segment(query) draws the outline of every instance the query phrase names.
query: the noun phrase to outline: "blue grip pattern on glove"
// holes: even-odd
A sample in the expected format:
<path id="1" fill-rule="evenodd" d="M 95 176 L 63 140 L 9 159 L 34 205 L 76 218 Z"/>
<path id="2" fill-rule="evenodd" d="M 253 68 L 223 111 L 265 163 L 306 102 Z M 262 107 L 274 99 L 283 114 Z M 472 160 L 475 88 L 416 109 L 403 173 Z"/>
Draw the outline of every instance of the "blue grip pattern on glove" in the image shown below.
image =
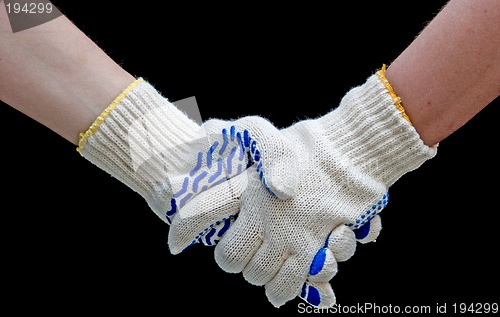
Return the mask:
<path id="1" fill-rule="evenodd" d="M 387 206 L 389 197 L 387 192 L 377 203 L 372 205 L 370 209 L 368 209 L 357 218 L 354 223 L 349 223 L 348 226 L 352 228 L 355 232 L 359 239 L 366 237 L 370 230 L 370 225 L 366 226 L 364 225 L 369 224 L 370 220 L 374 217 Z"/>
<path id="2" fill-rule="evenodd" d="M 198 151 L 197 158 L 197 163 L 184 179 L 181 189 L 174 194 L 171 200 L 171 207 L 166 213 L 166 219 L 170 225 L 173 218 L 176 214 L 192 197 L 203 192 L 212 187 L 240 174 L 246 169 L 255 164 L 255 168 L 264 186 L 270 194 L 275 195 L 267 184 L 263 172 L 260 152 L 257 146 L 257 142 L 251 138 L 249 131 L 245 129 L 240 133 L 234 125 L 228 129 L 223 129 L 221 133 L 222 140 L 213 142 L 206 152 Z M 231 215 L 221 219 L 212 224 L 208 227 L 195 238 L 190 246 L 199 243 L 209 246 L 215 245 L 226 231 L 235 219 L 237 215 Z"/>
<path id="3" fill-rule="evenodd" d="M 328 236 L 325 243 L 324 247 L 318 250 L 311 264 L 308 281 L 303 284 L 301 292 L 299 296 L 303 300 L 313 306 L 320 307 L 331 304 L 331 298 L 328 298 L 328 294 L 324 294 L 330 292 L 330 287 L 325 288 L 324 284 L 329 282 L 323 282 L 323 289 L 316 287 L 317 283 L 313 285 L 310 281 L 311 277 L 318 276 L 326 271 L 336 270 L 336 266 L 332 267 L 331 258 L 328 264 L 328 255 L 332 253 L 337 247 L 342 248 L 346 246 L 329 245 L 329 240 L 330 236 Z M 356 240 L 361 240 L 365 238 L 369 235 L 371 226 L 371 219 L 387 205 L 388 193 L 377 203 L 376 208 L 377 211 L 374 215 L 371 211 L 372 216 L 365 220 L 363 224 L 356 229 L 352 230 L 353 224 L 349 224 L 347 225 L 354 233 Z M 338 262 L 346 260 L 344 259 L 334 259 Z M 323 302 L 326 297 L 327 303 Z"/>

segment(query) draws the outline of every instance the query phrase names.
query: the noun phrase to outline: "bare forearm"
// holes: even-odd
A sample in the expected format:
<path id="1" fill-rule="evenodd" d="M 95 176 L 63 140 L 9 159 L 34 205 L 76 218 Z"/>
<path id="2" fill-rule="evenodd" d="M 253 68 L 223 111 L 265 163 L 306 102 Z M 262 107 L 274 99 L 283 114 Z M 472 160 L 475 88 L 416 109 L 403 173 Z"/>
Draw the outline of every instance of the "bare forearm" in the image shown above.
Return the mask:
<path id="1" fill-rule="evenodd" d="M 386 74 L 396 93 L 400 96 L 406 111 L 415 127 L 427 145 L 433 145 L 443 140 L 467 122 L 500 94 L 500 1 L 490 0 L 451 0 L 404 51 L 388 67 Z"/>
<path id="2" fill-rule="evenodd" d="M 0 96 L 1 100 L 44 125 L 74 144 L 77 144 L 80 132 L 85 131 L 102 111 L 134 78 L 118 65 L 64 16 L 30 29 L 15 33 L 11 31 L 4 6 L 0 4 Z"/>

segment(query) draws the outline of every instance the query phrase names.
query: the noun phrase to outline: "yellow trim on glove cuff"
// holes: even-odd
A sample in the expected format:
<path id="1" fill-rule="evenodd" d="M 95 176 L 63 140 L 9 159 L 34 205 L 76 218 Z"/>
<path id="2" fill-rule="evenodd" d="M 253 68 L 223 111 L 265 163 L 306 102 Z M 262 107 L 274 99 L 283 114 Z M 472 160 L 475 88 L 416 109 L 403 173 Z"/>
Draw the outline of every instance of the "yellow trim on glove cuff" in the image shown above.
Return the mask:
<path id="1" fill-rule="evenodd" d="M 81 154 L 83 151 L 83 147 L 87 139 L 94 134 L 97 130 L 100 124 L 105 121 L 111 111 L 125 98 L 128 93 L 136 87 L 140 83 L 145 81 L 141 78 L 138 78 L 133 82 L 118 95 L 113 101 L 95 120 L 87 130 L 88 131 L 80 133 L 80 137 L 77 149 L 76 150 Z"/>
<path id="2" fill-rule="evenodd" d="M 401 99 L 394 91 L 391 85 L 385 75 L 386 70 L 386 66 L 384 63 L 382 67 L 376 74 L 388 91 L 388 92 L 392 98 L 396 107 L 401 113 L 404 119 L 406 119 L 411 125 L 412 123 L 404 108 L 402 104 Z"/>

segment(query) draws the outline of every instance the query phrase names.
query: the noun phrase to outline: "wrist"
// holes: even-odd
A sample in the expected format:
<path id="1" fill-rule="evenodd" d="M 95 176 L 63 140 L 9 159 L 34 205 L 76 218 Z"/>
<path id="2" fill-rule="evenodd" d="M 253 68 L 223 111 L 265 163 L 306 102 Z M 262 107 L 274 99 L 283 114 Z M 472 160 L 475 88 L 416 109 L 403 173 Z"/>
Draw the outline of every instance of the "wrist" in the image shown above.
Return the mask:
<path id="1" fill-rule="evenodd" d="M 342 99 L 339 106 L 334 110 L 320 119 L 327 138 L 331 141 L 334 148 L 339 151 L 341 156 L 347 158 L 349 166 L 355 166 L 387 186 L 391 185 L 404 174 L 417 168 L 427 160 L 435 156 L 437 148 L 425 145 L 416 130 L 399 106 L 394 93 L 387 88 L 391 86 L 382 80 L 379 75 L 375 74 L 368 78 L 365 83 L 350 90 Z"/>
<path id="2" fill-rule="evenodd" d="M 194 166 L 196 157 L 192 143 L 200 137 L 200 126 L 188 117 L 165 98 L 152 86 L 142 79 L 137 79 L 126 88 L 96 119 L 86 132 L 81 134 L 77 151 L 88 160 L 122 182 L 145 198 L 150 206 L 161 218 L 165 219 L 165 211 L 168 210 L 173 189 L 179 187 L 178 183 L 182 183 L 186 171 Z"/>

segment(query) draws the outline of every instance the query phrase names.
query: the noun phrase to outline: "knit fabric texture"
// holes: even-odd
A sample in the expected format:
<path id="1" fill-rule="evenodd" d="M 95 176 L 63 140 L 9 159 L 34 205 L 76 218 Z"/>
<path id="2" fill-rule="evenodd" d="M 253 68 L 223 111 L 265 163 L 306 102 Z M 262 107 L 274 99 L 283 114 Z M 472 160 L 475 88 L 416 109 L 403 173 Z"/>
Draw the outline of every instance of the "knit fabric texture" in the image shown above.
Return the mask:
<path id="1" fill-rule="evenodd" d="M 374 74 L 361 85 L 353 88 L 343 97 L 338 107 L 322 117 L 301 121 L 281 131 L 283 138 L 293 145 L 293 151 L 281 153 L 290 171 L 298 176 L 296 197 L 284 200 L 270 195 L 259 183 L 259 174 L 249 170 L 229 181 L 236 185 L 223 188 L 212 188 L 210 195 L 218 203 L 226 207 L 215 212 L 205 209 L 202 197 L 196 197 L 184 211 L 192 215 L 174 222 L 168 237 L 171 252 L 180 252 L 195 241 L 184 241 L 174 238 L 191 236 L 224 214 L 238 214 L 237 218 L 215 247 L 215 257 L 218 264 L 225 272 L 242 273 L 246 280 L 252 284 L 265 286 L 267 298 L 277 307 L 298 296 L 317 306 L 332 306 L 336 300 L 331 285 L 323 278 L 312 278 L 312 265 L 319 250 L 324 250 L 323 260 L 330 258 L 329 253 L 338 254 L 345 252 L 328 243 L 331 233 L 340 226 L 346 226 L 352 230 L 359 229 L 368 224 L 386 207 L 389 198 L 388 189 L 403 175 L 420 167 L 423 163 L 436 155 L 438 148 L 425 145 L 412 125 L 401 114 L 383 82 Z M 257 142 L 261 153 L 277 152 L 272 143 L 266 143 L 265 139 Z M 229 187 L 232 191 L 230 196 L 226 193 Z"/>
<path id="2" fill-rule="evenodd" d="M 118 97 L 103 113 L 83 136 L 78 149 L 82 156 L 144 197 L 151 209 L 165 222 L 170 222 L 166 213 L 172 209 L 172 201 L 174 194 L 182 189 L 186 178 L 196 165 L 200 149 L 206 149 L 209 142 L 202 128 L 165 98 L 150 84 L 142 79 L 138 79 Z"/>
<path id="3" fill-rule="evenodd" d="M 282 157 L 283 153 L 292 153 L 291 147 L 282 137 L 280 131 L 265 119 L 258 116 L 249 116 L 233 121 L 213 119 L 201 126 L 165 98 L 151 84 L 139 78 L 123 91 L 81 136 L 78 149 L 82 156 L 144 197 L 150 208 L 164 221 L 170 224 L 174 216 L 191 217 L 191 213 L 183 213 L 182 208 L 193 198 L 218 185 L 228 193 L 234 192 L 234 188 L 227 188 L 226 181 L 250 167 L 259 173 L 261 184 L 270 194 L 283 199 L 295 195 L 297 177 L 294 171 L 288 171 L 286 162 Z M 229 214 L 190 236 L 180 237 L 185 241 L 192 241 L 196 238 L 200 243 L 211 245 L 216 243 L 226 227 L 234 220 L 234 214 Z M 216 210 L 218 196 L 213 196 L 200 211 Z M 274 150 L 260 153 L 256 141 L 273 144 Z M 264 177 L 264 171 L 268 171 L 269 178 Z"/>

